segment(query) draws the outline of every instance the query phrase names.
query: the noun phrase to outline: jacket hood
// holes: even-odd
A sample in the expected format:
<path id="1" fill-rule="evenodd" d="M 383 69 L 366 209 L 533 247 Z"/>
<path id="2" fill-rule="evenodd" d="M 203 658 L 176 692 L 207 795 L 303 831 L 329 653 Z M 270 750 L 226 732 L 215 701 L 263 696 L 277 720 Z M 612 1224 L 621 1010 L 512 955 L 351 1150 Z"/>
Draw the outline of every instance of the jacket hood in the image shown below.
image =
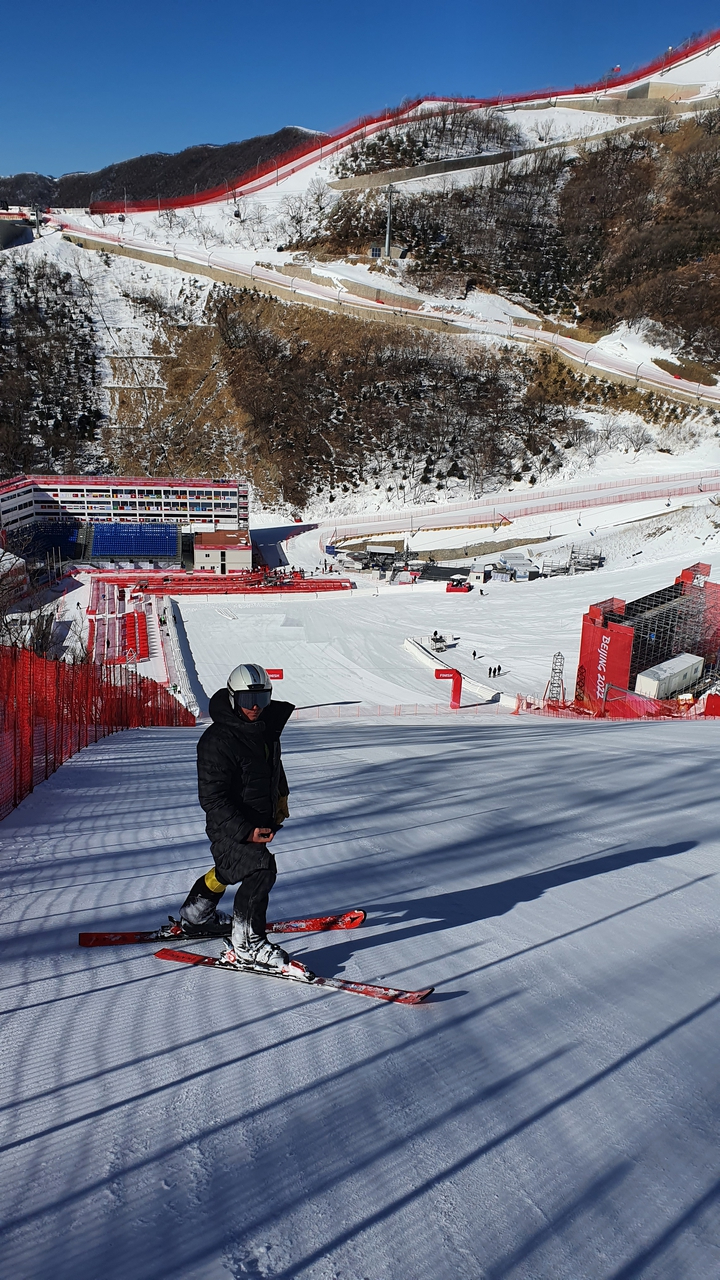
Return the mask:
<path id="1" fill-rule="evenodd" d="M 240 717 L 233 709 L 230 704 L 227 688 L 223 687 L 211 697 L 208 708 L 210 716 L 214 723 L 228 726 L 234 729 L 249 730 L 261 725 L 274 728 L 278 732 L 282 730 L 295 708 L 293 704 L 274 700 L 265 708 L 255 723 Z"/>

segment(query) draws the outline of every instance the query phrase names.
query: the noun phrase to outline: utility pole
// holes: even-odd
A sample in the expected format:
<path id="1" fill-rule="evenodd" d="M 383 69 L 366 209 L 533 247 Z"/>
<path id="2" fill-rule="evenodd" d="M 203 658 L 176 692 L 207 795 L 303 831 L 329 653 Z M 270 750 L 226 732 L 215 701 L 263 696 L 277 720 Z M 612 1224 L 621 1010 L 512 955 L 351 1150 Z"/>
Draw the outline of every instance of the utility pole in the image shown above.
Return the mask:
<path id="1" fill-rule="evenodd" d="M 390 185 L 387 192 L 388 196 L 388 202 L 385 240 L 384 255 L 385 258 L 390 258 L 391 231 L 392 213 L 392 185 Z"/>

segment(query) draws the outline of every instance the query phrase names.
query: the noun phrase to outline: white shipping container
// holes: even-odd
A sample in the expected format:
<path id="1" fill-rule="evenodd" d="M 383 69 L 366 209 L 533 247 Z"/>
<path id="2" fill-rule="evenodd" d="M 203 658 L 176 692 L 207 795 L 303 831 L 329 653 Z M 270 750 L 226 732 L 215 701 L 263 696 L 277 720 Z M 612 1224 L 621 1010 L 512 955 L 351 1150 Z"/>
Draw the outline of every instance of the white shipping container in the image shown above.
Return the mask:
<path id="1" fill-rule="evenodd" d="M 639 674 L 636 679 L 635 691 L 644 696 L 659 699 L 669 698 L 694 684 L 702 675 L 705 659 L 688 653 L 683 653 L 656 665 Z"/>
<path id="2" fill-rule="evenodd" d="M 511 566 L 520 565 L 528 567 L 532 567 L 532 560 L 522 551 L 508 551 L 500 554 L 498 558 L 500 562 Z"/>

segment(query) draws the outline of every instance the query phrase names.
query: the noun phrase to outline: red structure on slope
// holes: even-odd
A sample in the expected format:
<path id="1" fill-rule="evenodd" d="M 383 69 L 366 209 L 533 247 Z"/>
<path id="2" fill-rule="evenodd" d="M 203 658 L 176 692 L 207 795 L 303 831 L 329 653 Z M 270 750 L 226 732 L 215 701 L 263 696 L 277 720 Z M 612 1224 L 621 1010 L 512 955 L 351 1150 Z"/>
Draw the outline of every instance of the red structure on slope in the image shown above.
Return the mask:
<path id="1" fill-rule="evenodd" d="M 639 715 L 668 714 L 668 703 L 651 700 L 634 693 L 638 673 L 683 653 L 694 654 L 705 659 L 707 664 L 715 665 L 720 645 L 720 584 L 709 582 L 710 565 L 698 563 L 684 570 L 671 586 L 628 603 L 615 597 L 592 605 L 583 619 L 580 654 L 575 691 L 575 706 L 593 714 L 635 718 Z"/>
<path id="2" fill-rule="evenodd" d="M 450 709 L 455 710 L 460 709 L 462 690 L 462 673 L 455 669 L 445 668 L 435 669 L 435 678 L 439 680 L 451 680 Z"/>

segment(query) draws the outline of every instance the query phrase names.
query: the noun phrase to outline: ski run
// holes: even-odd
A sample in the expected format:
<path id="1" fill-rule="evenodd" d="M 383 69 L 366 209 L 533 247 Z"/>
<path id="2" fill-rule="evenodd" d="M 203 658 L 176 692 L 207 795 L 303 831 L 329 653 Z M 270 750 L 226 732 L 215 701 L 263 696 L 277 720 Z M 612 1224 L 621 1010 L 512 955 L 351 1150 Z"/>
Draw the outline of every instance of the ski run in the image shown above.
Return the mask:
<path id="1" fill-rule="evenodd" d="M 78 929 L 150 930 L 177 907 L 208 858 L 194 770 L 198 729 L 135 729 L 79 752 L 2 823 L 3 1072 L 2 1275 L 25 1280 L 238 1280 L 247 1276 L 287 1280 L 490 1280 L 714 1279 L 718 1275 L 717 1199 L 720 1182 L 716 1049 L 720 1023 L 718 963 L 717 723 L 589 724 L 516 717 L 490 706 L 475 715 L 288 725 L 284 738 L 293 816 L 276 840 L 279 877 L 271 899 L 273 918 L 297 921 L 325 906 L 362 903 L 368 918 L 357 930 L 290 934 L 282 945 L 309 969 L 347 981 L 436 991 L 418 1007 L 344 998 L 332 989 L 159 961 L 148 947 L 78 948 Z M 222 941 L 193 944 L 193 955 L 219 956 Z"/>
<path id="2" fill-rule="evenodd" d="M 238 660 L 283 669 L 277 695 L 299 705 L 282 738 L 291 814 L 273 845 L 279 868 L 270 911 L 290 957 L 316 980 L 266 982 L 262 973 L 219 974 L 222 937 L 192 939 L 165 924 L 211 861 L 197 797 L 196 742 L 205 727 L 124 731 L 78 753 L 0 823 L 2 1032 L 0 1039 L 0 1280 L 719 1280 L 720 1123 L 717 1046 L 720 1031 L 718 770 L 720 721 L 594 723 L 509 714 L 517 694 L 541 694 L 559 649 L 571 693 L 583 614 L 594 600 L 632 599 L 664 587 L 700 558 L 720 580 L 717 484 L 702 484 L 720 465 L 718 421 L 700 409 L 700 385 L 683 425 L 643 454 L 617 442 L 596 457 L 570 449 L 556 485 L 575 485 L 574 498 L 513 519 L 512 538 L 547 559 L 590 547 L 605 559 L 601 571 L 446 595 L 443 583 L 398 586 L 366 579 L 336 597 L 180 597 L 172 603 L 189 686 L 202 714 Z M 311 162 L 248 187 L 238 219 L 232 192 L 174 221 L 161 211 L 59 215 L 34 242 L 15 251 L 26 265 L 56 264 L 91 299 L 109 389 L 112 359 L 151 359 L 158 307 L 188 326 L 202 323 L 212 264 L 313 297 L 356 303 L 379 283 L 375 263 L 312 262 L 313 279 L 294 278 L 297 254 L 279 246 L 289 203 L 334 180 L 334 158 L 321 148 Z M 364 532 L 449 561 L 451 549 L 506 544 L 508 504 L 529 502 L 531 483 L 518 480 L 495 500 L 499 516 L 481 530 L 452 508 L 417 513 L 371 483 L 303 513 L 320 527 L 283 543 L 288 560 L 311 573 L 332 541 Z M 381 277 L 397 301 L 484 344 L 515 341 L 532 315 L 519 303 L 475 288 L 459 299 L 421 293 L 399 260 Z M 504 103 L 526 137 L 578 149 L 608 127 L 598 101 Z M 646 325 L 617 325 L 584 354 L 618 376 L 675 355 Z M 669 73 L 687 112 L 719 91 L 720 44 L 655 69 L 658 82 Z M 449 689 L 404 644 L 439 629 L 449 637 L 451 664 L 485 693 L 464 694 L 465 714 L 445 714 Z M 459 478 L 444 498 L 474 503 L 472 485 Z M 287 525 L 288 510 L 255 514 L 255 525 Z M 635 502 L 622 502 L 621 486 L 646 475 Z M 444 189 L 445 174 L 411 181 L 416 190 Z M 580 486 L 607 494 L 607 505 L 584 502 Z"/>

